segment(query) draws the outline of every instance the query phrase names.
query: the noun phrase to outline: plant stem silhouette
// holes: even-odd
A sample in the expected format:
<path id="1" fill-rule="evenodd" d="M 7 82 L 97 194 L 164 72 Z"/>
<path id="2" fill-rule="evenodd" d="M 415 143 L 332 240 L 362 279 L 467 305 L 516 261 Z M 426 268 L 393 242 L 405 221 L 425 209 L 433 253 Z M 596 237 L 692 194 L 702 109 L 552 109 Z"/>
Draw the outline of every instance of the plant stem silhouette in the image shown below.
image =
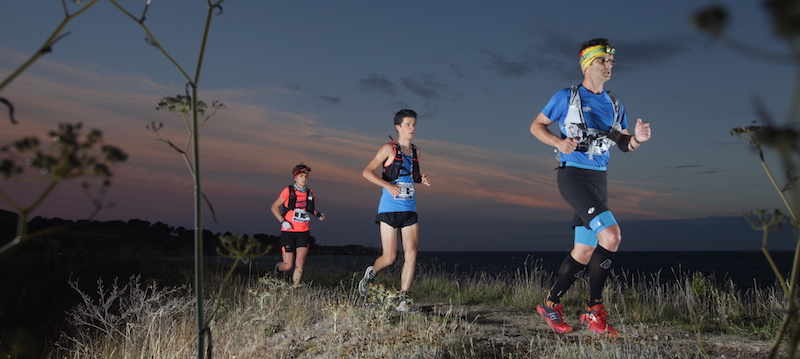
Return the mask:
<path id="1" fill-rule="evenodd" d="M 733 128 L 730 133 L 745 139 L 757 150 L 762 167 L 789 213 L 788 217 L 776 209 L 771 214 L 764 210 L 759 210 L 744 212 L 744 216 L 754 229 L 762 231 L 761 249 L 779 281 L 786 298 L 782 323 L 778 330 L 769 357 L 775 359 L 782 344 L 786 343 L 788 358 L 794 358 L 800 341 L 800 314 L 798 310 L 797 286 L 800 279 L 800 238 L 797 238 L 792 268 L 787 282 L 781 274 L 767 248 L 769 233 L 790 227 L 796 231 L 800 230 L 800 224 L 795 206 L 800 203 L 800 190 L 796 187 L 798 159 L 800 152 L 800 132 L 797 128 L 800 111 L 800 71 L 795 74 L 795 82 L 784 125 L 776 124 L 772 116 L 758 98 L 754 102 L 759 121 L 764 125 Z M 696 13 L 692 19 L 692 23 L 696 28 L 709 34 L 733 50 L 754 58 L 772 62 L 794 64 L 796 71 L 800 69 L 800 23 L 796 14 L 800 4 L 799 0 L 769 0 L 763 2 L 770 16 L 771 24 L 776 35 L 784 40 L 789 50 L 789 54 L 781 54 L 744 43 L 728 36 L 725 31 L 728 24 L 728 13 L 724 7 L 717 5 L 706 8 Z M 764 154 L 765 148 L 776 154 L 787 176 L 785 185 L 781 186 L 766 161 Z"/>
<path id="2" fill-rule="evenodd" d="M 203 228 L 202 203 L 204 199 L 202 190 L 199 139 L 200 116 L 198 96 L 198 87 L 210 29 L 211 21 L 215 11 L 222 13 L 221 4 L 226 0 L 206 1 L 207 8 L 205 22 L 194 74 L 191 76 L 161 45 L 145 23 L 150 1 L 146 3 L 140 17 L 136 17 L 122 6 L 115 0 L 108 0 L 123 13 L 138 24 L 147 36 L 146 41 L 154 47 L 174 65 L 186 81 L 186 95 L 191 112 L 190 139 L 188 143 L 191 147 L 191 165 L 194 184 L 194 215 L 195 231 L 194 235 L 195 257 L 195 281 L 194 285 L 196 294 L 196 320 L 198 341 L 197 350 L 197 359 L 204 358 L 206 349 L 209 359 L 211 356 L 210 329 L 207 322 L 204 318 L 205 312 L 203 306 L 204 299 L 203 290 Z M 205 337 L 209 338 L 208 348 L 205 344 Z"/>

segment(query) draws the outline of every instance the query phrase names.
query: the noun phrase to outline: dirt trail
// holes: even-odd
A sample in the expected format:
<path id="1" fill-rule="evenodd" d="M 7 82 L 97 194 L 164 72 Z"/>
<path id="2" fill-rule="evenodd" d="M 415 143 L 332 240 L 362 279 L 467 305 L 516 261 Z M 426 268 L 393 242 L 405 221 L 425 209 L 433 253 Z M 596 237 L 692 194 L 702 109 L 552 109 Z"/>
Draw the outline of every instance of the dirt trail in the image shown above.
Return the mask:
<path id="1" fill-rule="evenodd" d="M 629 356 L 620 356 L 624 358 L 650 358 L 654 357 L 671 358 L 705 358 L 703 351 L 711 358 L 767 358 L 772 344 L 772 338 L 742 335 L 702 333 L 702 341 L 698 339 L 697 333 L 691 330 L 670 325 L 648 325 L 640 324 L 615 326 L 620 332 L 620 338 L 608 338 L 595 335 L 587 331 L 577 318 L 567 317 L 566 320 L 575 327 L 575 331 L 567 334 L 553 333 L 538 313 L 524 313 L 485 307 L 464 306 L 456 308 L 445 306 L 429 305 L 420 307 L 421 311 L 430 315 L 443 315 L 448 311 L 462 317 L 467 323 L 465 330 L 471 339 L 474 347 L 494 348 L 495 353 L 501 348 L 503 352 L 520 354 L 540 352 L 545 348 L 545 352 L 578 346 L 609 349 Z"/>

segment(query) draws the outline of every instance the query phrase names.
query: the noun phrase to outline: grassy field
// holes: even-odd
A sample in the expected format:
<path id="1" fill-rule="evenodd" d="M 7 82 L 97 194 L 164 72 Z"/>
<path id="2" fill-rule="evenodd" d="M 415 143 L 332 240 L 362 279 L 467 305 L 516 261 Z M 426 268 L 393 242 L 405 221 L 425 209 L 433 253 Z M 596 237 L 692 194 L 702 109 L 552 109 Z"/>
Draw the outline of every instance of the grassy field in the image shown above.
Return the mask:
<path id="1" fill-rule="evenodd" d="M 579 280 L 563 301 L 568 320 L 577 330 L 566 335 L 553 334 L 534 310 L 553 281 L 553 274 L 532 262 L 526 269 L 493 275 L 478 273 L 456 276 L 435 268 L 419 268 L 412 295 L 418 312 L 400 313 L 394 310 L 399 263 L 379 275 L 367 300 L 359 296 L 355 289 L 361 273 L 341 272 L 328 268 L 307 268 L 303 286 L 293 287 L 287 281 L 272 279 L 242 266 L 220 296 L 220 310 L 211 326 L 213 356 L 219 358 L 707 358 L 765 358 L 780 318 L 782 294 L 771 287 L 740 290 L 727 283 L 716 283 L 700 274 L 686 273 L 668 281 L 657 274 L 636 277 L 617 272 L 607 284 L 605 298 L 611 321 L 623 334 L 617 339 L 589 334 L 577 320 L 587 290 L 585 281 Z M 195 328 L 191 290 L 191 263 L 167 259 L 160 254 L 122 248 L 114 254 L 88 253 L 64 258 L 48 253 L 20 251 L 0 261 L 4 289 L 0 295 L 0 358 L 185 358 L 194 356 Z M 228 268 L 213 265 L 208 272 L 206 293 L 215 295 Z"/>

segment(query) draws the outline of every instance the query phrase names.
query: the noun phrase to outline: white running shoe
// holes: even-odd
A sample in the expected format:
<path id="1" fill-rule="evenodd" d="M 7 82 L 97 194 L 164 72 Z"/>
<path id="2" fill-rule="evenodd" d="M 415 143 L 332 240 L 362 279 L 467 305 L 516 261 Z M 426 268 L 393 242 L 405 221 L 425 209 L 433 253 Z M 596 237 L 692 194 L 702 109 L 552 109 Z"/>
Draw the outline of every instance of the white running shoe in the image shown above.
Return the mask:
<path id="1" fill-rule="evenodd" d="M 396 308 L 396 311 L 401 312 L 412 312 L 416 311 L 414 307 L 413 308 L 413 303 L 411 299 L 410 299 L 405 296 L 403 296 L 399 301 L 399 302 Z"/>
<path id="2" fill-rule="evenodd" d="M 365 273 L 363 277 L 359 283 L 358 288 L 360 294 L 365 297 L 367 296 L 368 286 L 375 278 L 375 274 L 372 271 L 374 266 L 368 266 L 365 271 Z"/>

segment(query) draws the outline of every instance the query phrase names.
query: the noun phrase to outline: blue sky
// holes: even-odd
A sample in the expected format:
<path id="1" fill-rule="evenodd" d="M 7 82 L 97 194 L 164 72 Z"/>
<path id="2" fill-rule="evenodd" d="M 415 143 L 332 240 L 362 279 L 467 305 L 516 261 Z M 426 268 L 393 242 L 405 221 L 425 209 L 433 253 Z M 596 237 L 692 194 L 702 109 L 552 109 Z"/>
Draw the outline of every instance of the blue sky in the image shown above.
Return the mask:
<path id="1" fill-rule="evenodd" d="M 650 121 L 654 136 L 641 150 L 628 154 L 613 152 L 609 174 L 610 206 L 623 227 L 623 250 L 755 249 L 760 236 L 736 217 L 743 210 L 782 206 L 753 153 L 742 140 L 729 135 L 730 128 L 749 125 L 756 119 L 753 102 L 757 97 L 780 120 L 789 102 L 793 67 L 753 60 L 718 44 L 690 27 L 690 15 L 712 1 L 642 2 L 638 1 L 537 3 L 525 1 L 405 2 L 263 2 L 228 0 L 213 21 L 200 83 L 200 100 L 220 100 L 228 106 L 201 128 L 201 166 L 204 190 L 216 208 L 219 225 L 206 216 L 205 227 L 215 232 L 278 233 L 279 227 L 267 210 L 283 186 L 291 183 L 291 167 L 301 161 L 312 167 L 310 183 L 328 220 L 312 223 L 312 233 L 321 244 L 381 245 L 374 220 L 380 189 L 360 177 L 361 170 L 394 131 L 391 121 L 396 110 L 409 107 L 420 114 L 415 142 L 422 150 L 422 170 L 432 177 L 433 186 L 418 189 L 422 250 L 562 250 L 570 247 L 570 212 L 556 191 L 553 150 L 537 141 L 527 128 L 555 91 L 581 81 L 576 51 L 584 40 L 606 36 L 617 49 L 617 64 L 608 87 L 625 102 L 629 118 Z M 192 184 L 183 160 L 144 128 L 152 121 L 165 123 L 161 134 L 180 144 L 187 138 L 179 116 L 154 110 L 160 98 L 182 93 L 186 83 L 174 66 L 144 40 L 143 30 L 108 3 L 102 1 L 66 26 L 68 32 L 42 60 L 0 93 L 16 105 L 19 126 L 0 120 L 0 143 L 31 134 L 41 135 L 61 121 L 79 121 L 102 130 L 107 140 L 132 154 L 126 163 L 115 168 L 114 184 L 106 197 L 116 205 L 100 212 L 99 220 L 136 218 L 192 228 Z M 65 15 L 59 3 L 17 2 L 4 3 L 0 22 L 0 74 L 4 78 L 34 53 Z M 154 1 L 145 21 L 162 45 L 190 73 L 194 72 L 204 17 L 205 1 Z M 785 52 L 774 36 L 759 1 L 723 1 L 731 13 L 730 35 L 773 51 Z M 35 214 L 47 217 L 84 218 L 92 210 L 75 183 L 64 183 Z M 1 184 L 25 200 L 38 190 L 35 185 Z M 140 14 L 145 1 L 122 1 L 133 13 Z M 792 249 L 792 241 L 782 240 L 774 248 Z"/>

